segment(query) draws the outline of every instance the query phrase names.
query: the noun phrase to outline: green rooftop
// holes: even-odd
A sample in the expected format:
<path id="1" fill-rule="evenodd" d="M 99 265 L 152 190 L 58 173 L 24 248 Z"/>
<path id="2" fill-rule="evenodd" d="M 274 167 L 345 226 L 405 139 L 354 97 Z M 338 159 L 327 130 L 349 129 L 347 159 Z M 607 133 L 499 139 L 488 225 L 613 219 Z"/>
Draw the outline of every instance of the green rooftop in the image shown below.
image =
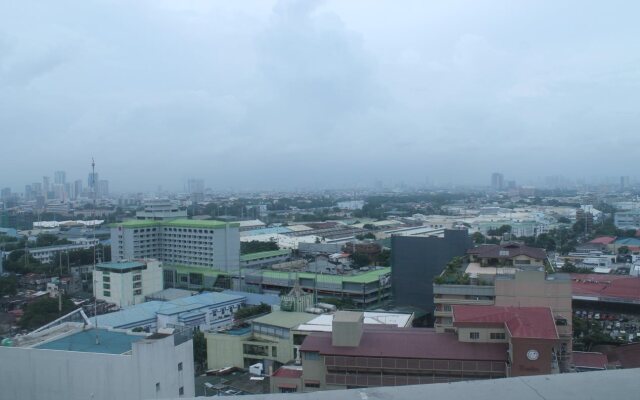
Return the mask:
<path id="1" fill-rule="evenodd" d="M 198 220 L 186 219 L 180 218 L 182 219 L 162 220 L 137 220 L 133 219 L 109 225 L 112 227 L 135 228 L 160 227 L 165 226 L 172 227 L 210 229 L 221 229 L 227 226 L 232 227 L 239 227 L 239 223 L 235 222 L 228 222 L 213 220 Z"/>
<path id="2" fill-rule="evenodd" d="M 246 254 L 240 256 L 240 261 L 251 261 L 260 259 L 286 255 L 290 255 L 290 250 L 274 250 L 270 251 L 266 251 Z"/>
<path id="3" fill-rule="evenodd" d="M 173 270 L 178 271 L 176 272 L 180 274 L 193 273 L 200 273 L 204 276 L 215 277 L 221 275 L 228 275 L 228 273 L 207 267 L 203 267 L 182 265 L 176 265 L 164 264 L 163 269 Z"/>
<path id="4" fill-rule="evenodd" d="M 379 281 L 380 277 L 391 272 L 391 267 L 386 267 L 381 269 L 366 272 L 355 275 L 346 276 L 342 275 L 328 275 L 312 273 L 297 273 L 297 277 L 304 279 L 314 279 L 318 278 L 318 281 L 329 283 L 343 284 L 343 282 L 354 283 L 373 283 Z M 294 273 L 273 271 L 264 271 L 262 276 L 278 279 L 288 279 L 294 275 Z"/>
<path id="5" fill-rule="evenodd" d="M 116 271 L 122 271 L 138 269 L 143 269 L 146 264 L 139 262 L 105 262 L 103 263 L 98 263 L 96 267 L 99 269 L 102 269 Z"/>
<path id="6" fill-rule="evenodd" d="M 255 319 L 252 322 L 290 329 L 297 327 L 298 325 L 306 323 L 318 316 L 310 313 L 296 312 L 275 311 L 271 313 Z"/>

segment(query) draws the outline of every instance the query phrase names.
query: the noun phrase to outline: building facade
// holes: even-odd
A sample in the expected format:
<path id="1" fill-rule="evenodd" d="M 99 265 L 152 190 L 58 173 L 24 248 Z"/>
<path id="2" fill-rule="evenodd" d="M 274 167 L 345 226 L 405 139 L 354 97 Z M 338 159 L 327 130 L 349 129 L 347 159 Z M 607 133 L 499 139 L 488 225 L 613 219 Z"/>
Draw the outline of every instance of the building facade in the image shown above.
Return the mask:
<path id="1" fill-rule="evenodd" d="M 43 264 L 54 263 L 58 261 L 59 254 L 76 250 L 84 250 L 89 249 L 99 242 L 97 239 L 87 239 L 85 242 L 77 244 L 73 244 L 49 246 L 33 248 L 28 248 L 29 254 Z"/>
<path id="2" fill-rule="evenodd" d="M 109 400 L 113 399 L 134 400 L 157 398 L 195 397 L 193 346 L 190 336 L 167 334 L 137 334 L 101 329 L 87 329 L 65 325 L 56 327 L 58 331 L 42 332 L 40 337 L 24 336 L 20 342 L 12 343 L 12 347 L 0 347 L 0 359 L 13 361 L 0 363 L 0 385 L 3 399 L 99 399 Z"/>
<path id="3" fill-rule="evenodd" d="M 454 310 L 456 333 L 437 333 L 433 330 L 421 328 L 401 328 L 364 326 L 362 312 L 338 312 L 334 318 L 332 332 L 313 333 L 306 338 L 301 347 L 302 359 L 302 372 L 276 373 L 271 376 L 271 392 L 307 392 L 323 390 L 454 382 L 458 381 L 488 379 L 553 373 L 558 372 L 556 356 L 560 344 L 550 308 L 475 306 L 457 306 Z"/>
<path id="4" fill-rule="evenodd" d="M 513 271 L 509 273 L 495 274 L 493 280 L 484 279 L 472 281 L 468 284 L 434 284 L 435 321 L 434 326 L 437 332 L 455 332 L 453 310 L 455 306 L 472 305 L 482 306 L 545 307 L 552 310 L 560 342 L 558 357 L 559 366 L 563 371 L 568 369 L 571 361 L 572 337 L 572 284 L 569 274 L 554 274 L 548 275 L 542 271 Z"/>
<path id="5" fill-rule="evenodd" d="M 181 218 L 187 218 L 187 210 L 179 208 L 179 205 L 169 200 L 149 200 L 144 202 L 144 210 L 136 212 L 136 220 L 163 220 Z"/>
<path id="6" fill-rule="evenodd" d="M 302 373 L 297 383 L 292 383 L 290 378 L 284 382 L 280 380 L 277 373 L 271 379 L 271 392 L 308 392 L 322 390 L 453 382 L 464 380 L 499 378 L 507 376 L 508 343 L 472 343 L 458 341 L 456 335 L 451 333 L 440 334 L 429 329 L 364 326 L 362 312 L 338 312 L 333 320 L 332 332 L 318 332 L 310 334 L 301 345 L 302 361 Z"/>
<path id="7" fill-rule="evenodd" d="M 205 267 L 227 272 L 238 270 L 240 261 L 240 245 L 238 224 L 218 221 L 178 219 L 171 220 L 133 220 L 115 224 L 111 229 L 111 241 L 112 261 L 146 258 L 156 258 L 167 264 L 183 265 Z"/>
<path id="8" fill-rule="evenodd" d="M 209 369 L 217 369 L 232 366 L 246 368 L 257 363 L 261 363 L 266 371 L 274 371 L 280 366 L 292 360 L 297 357 L 292 330 L 298 326 L 312 320 L 317 316 L 309 313 L 276 311 L 253 320 L 250 327 L 235 329 L 219 332 L 206 334 L 208 365 Z"/>
<path id="9" fill-rule="evenodd" d="M 391 278 L 393 287 L 394 299 L 397 305 L 418 307 L 429 313 L 433 313 L 433 279 L 440 274 L 447 263 L 457 256 L 462 256 L 473 246 L 467 230 L 444 230 L 443 237 L 425 236 L 414 236 L 408 237 L 396 236 L 392 237 L 392 264 Z"/>
<path id="10" fill-rule="evenodd" d="M 616 212 L 614 216 L 614 222 L 615 226 L 619 229 L 640 229 L 640 210 L 632 210 L 630 211 L 620 212 Z"/>
<path id="11" fill-rule="evenodd" d="M 388 267 L 377 267 L 373 270 L 347 275 L 331 275 L 312 272 L 288 272 L 265 270 L 253 270 L 244 274 L 244 280 L 247 287 L 254 291 L 269 291 L 288 292 L 297 285 L 305 291 L 313 293 L 316 300 L 324 298 L 334 298 L 352 301 L 358 308 L 372 306 L 390 297 L 391 291 L 391 277 L 392 269 Z"/>
<path id="12" fill-rule="evenodd" d="M 163 270 L 160 262 L 156 260 L 148 259 L 141 261 L 115 262 L 103 263 L 97 264 L 93 274 L 96 298 L 116 305 L 120 308 L 128 307 L 145 301 L 145 296 L 163 289 Z"/>
<path id="13" fill-rule="evenodd" d="M 175 327 L 204 330 L 212 330 L 228 328 L 233 324 L 233 316 L 246 301 L 246 296 L 214 292 L 205 292 L 196 295 L 183 297 L 167 301 L 152 300 L 126 308 L 122 310 L 98 316 L 97 321 L 98 326 L 119 329 L 126 329 L 141 328 L 147 331 L 154 331 L 160 328 Z"/>

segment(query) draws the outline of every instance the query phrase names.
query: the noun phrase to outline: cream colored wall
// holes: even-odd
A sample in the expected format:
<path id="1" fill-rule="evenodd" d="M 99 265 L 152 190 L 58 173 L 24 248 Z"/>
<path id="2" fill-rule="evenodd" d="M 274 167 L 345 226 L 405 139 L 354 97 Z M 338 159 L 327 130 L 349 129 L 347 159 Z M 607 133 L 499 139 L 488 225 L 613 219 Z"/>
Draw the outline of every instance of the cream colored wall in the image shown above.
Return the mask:
<path id="1" fill-rule="evenodd" d="M 504 329 L 500 328 L 476 328 L 458 327 L 458 340 L 461 342 L 489 343 L 507 343 L 508 341 L 507 335 Z M 501 333 L 505 334 L 505 339 L 490 339 L 490 333 Z M 470 332 L 479 332 L 479 339 L 470 339 Z"/>
<path id="2" fill-rule="evenodd" d="M 544 260 L 537 260 L 531 257 L 524 255 L 518 255 L 520 256 L 513 257 L 513 262 L 514 266 L 522 265 L 523 266 L 543 266 L 544 264 Z M 530 264 L 518 264 L 516 261 L 518 260 L 526 260 L 530 261 Z"/>
<path id="3" fill-rule="evenodd" d="M 209 369 L 218 369 L 232 366 L 244 368 L 243 349 L 243 340 L 250 335 L 234 335 L 210 333 L 205 334 L 207 342 L 207 360 Z"/>
<path id="4" fill-rule="evenodd" d="M 250 344 L 260 346 L 269 346 L 269 356 L 252 356 L 252 358 L 273 360 L 284 364 L 292 360 L 293 360 L 293 343 L 291 339 L 284 339 L 263 335 L 254 334 L 253 339 L 261 339 L 259 340 L 244 340 L 242 344 Z M 277 348 L 277 353 L 275 357 L 272 355 L 273 347 Z M 243 349 L 241 345 L 241 352 Z"/>
<path id="5" fill-rule="evenodd" d="M 320 390 L 332 389 L 326 385 L 326 370 L 323 356 L 320 356 L 318 360 L 308 360 L 303 358 L 302 362 L 303 364 L 303 382 L 306 380 L 315 380 L 320 382 Z"/>
<path id="6" fill-rule="evenodd" d="M 515 280 L 497 280 L 495 289 L 496 293 L 495 306 L 544 307 L 551 307 L 556 315 L 560 315 L 567 319 L 570 326 L 571 325 L 572 311 L 571 281 L 565 281 L 545 280 L 545 272 L 537 271 L 518 271 Z"/>

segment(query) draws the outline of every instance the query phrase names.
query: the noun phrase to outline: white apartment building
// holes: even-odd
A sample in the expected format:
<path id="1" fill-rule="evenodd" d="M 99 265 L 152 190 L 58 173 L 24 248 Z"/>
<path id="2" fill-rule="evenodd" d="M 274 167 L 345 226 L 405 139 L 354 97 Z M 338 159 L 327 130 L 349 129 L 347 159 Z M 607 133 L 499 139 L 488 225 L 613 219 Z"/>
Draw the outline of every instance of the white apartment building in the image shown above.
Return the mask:
<path id="1" fill-rule="evenodd" d="M 97 264 L 93 274 L 96 298 L 116 305 L 120 308 L 126 307 L 141 303 L 145 301 L 145 296 L 154 293 L 163 289 L 163 272 L 160 261 L 155 260 L 145 260 L 141 261 L 112 262 Z"/>
<path id="2" fill-rule="evenodd" d="M 195 388 L 192 339 L 190 335 L 162 333 L 148 334 L 135 334 L 127 332 L 83 327 L 82 324 L 68 322 L 42 331 L 15 339 L 7 346 L 0 347 L 0 372 L 0 399 L 25 399 L 56 400 L 61 399 L 130 400 L 195 397 Z"/>
<path id="3" fill-rule="evenodd" d="M 614 222 L 615 226 L 619 229 L 628 229 L 626 230 L 635 229 L 640 229 L 640 210 L 639 209 L 623 212 L 616 212 L 614 218 Z"/>
<path id="4" fill-rule="evenodd" d="M 59 252 L 66 252 L 83 249 L 89 249 L 100 241 L 97 239 L 86 239 L 86 240 L 76 244 L 58 245 L 34 248 L 27 248 L 30 255 L 41 263 L 46 264 L 58 261 L 57 257 Z"/>
<path id="5" fill-rule="evenodd" d="M 166 264 L 207 267 L 225 272 L 238 270 L 240 261 L 240 247 L 239 224 L 235 222 L 226 222 L 207 220 L 172 219 L 174 220 L 131 220 L 116 224 L 111 229 L 111 243 L 112 261 L 148 258 L 155 258 Z"/>

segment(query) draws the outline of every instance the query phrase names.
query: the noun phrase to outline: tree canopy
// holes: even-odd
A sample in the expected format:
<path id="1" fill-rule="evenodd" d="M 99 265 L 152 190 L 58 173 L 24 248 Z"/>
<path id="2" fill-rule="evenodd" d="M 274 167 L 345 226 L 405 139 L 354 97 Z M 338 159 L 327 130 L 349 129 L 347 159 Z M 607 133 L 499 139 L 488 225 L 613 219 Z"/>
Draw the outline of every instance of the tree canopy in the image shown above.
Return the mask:
<path id="1" fill-rule="evenodd" d="M 44 325 L 70 312 L 75 309 L 74 303 L 67 297 L 63 295 L 62 304 L 62 311 L 59 311 L 59 299 L 46 297 L 35 301 L 27 305 L 24 310 L 24 313 L 20 320 L 20 326 L 25 329 L 34 329 Z"/>

